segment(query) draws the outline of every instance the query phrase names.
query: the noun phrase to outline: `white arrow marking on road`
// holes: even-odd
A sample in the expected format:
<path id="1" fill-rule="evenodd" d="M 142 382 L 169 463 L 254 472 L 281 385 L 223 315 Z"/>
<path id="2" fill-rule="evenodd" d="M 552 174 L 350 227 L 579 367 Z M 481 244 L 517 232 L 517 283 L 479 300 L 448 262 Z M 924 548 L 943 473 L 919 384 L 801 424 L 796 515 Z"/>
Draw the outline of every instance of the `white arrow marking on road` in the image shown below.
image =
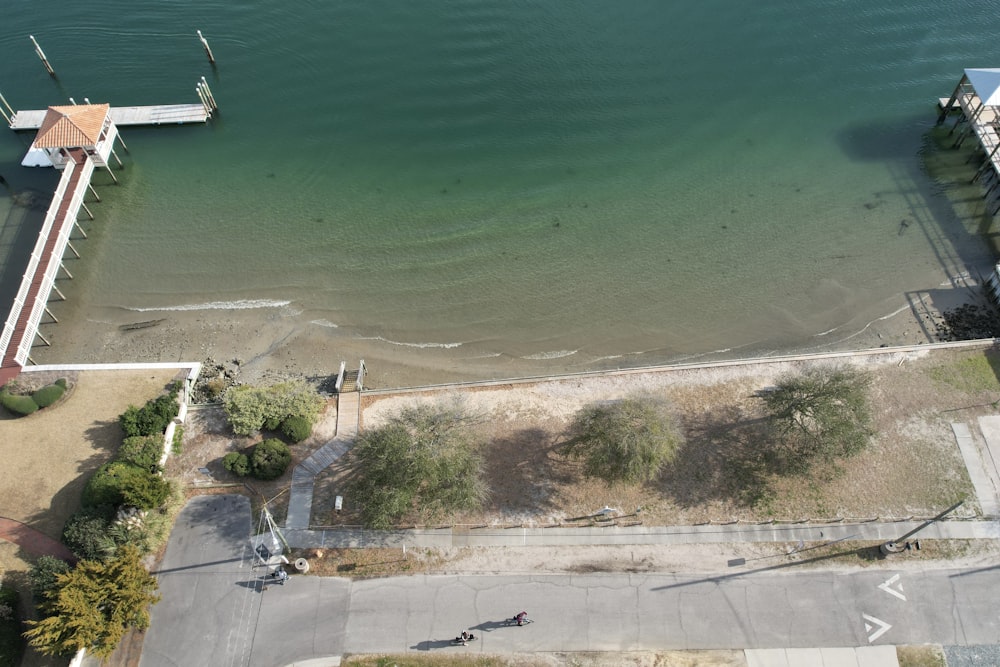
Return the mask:
<path id="1" fill-rule="evenodd" d="M 874 626 L 869 623 L 870 622 L 879 626 L 877 630 L 868 636 L 869 643 L 871 643 L 880 637 L 892 627 L 891 625 L 881 620 L 867 614 L 862 614 L 865 624 L 866 632 L 871 632 Z"/>
<path id="2" fill-rule="evenodd" d="M 906 602 L 906 598 L 902 591 L 903 591 L 902 584 L 898 583 L 898 591 L 891 586 L 900 580 L 900 574 L 897 573 L 889 579 L 878 586 L 878 588 Z"/>

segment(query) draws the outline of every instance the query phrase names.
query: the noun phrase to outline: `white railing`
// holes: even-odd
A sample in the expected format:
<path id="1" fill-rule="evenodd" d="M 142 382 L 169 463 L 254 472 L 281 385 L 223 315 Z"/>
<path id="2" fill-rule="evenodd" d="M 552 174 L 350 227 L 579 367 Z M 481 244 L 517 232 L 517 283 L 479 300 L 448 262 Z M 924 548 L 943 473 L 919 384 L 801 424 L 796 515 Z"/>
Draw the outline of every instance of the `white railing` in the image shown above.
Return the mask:
<path id="1" fill-rule="evenodd" d="M 56 190 L 44 221 L 17 294 L 0 338 L 0 359 L 5 357 L 11 340 L 24 307 L 35 276 L 56 215 L 61 204 L 66 190 L 77 165 L 69 163 L 64 171 Z M 19 364 L 25 362 L 15 357 Z M 35 337 L 32 332 L 31 341 Z"/>
<path id="2" fill-rule="evenodd" d="M 26 329 L 15 356 L 15 361 L 23 366 L 26 362 L 37 331 L 46 308 L 49 296 L 56 279 L 67 244 L 86 190 L 85 184 L 88 183 L 94 169 L 94 163 L 88 159 L 78 167 L 73 160 L 67 164 L 67 171 L 72 175 L 77 167 L 81 170 L 78 181 L 64 219 L 58 231 L 58 235 L 30 314 Z M 60 195 L 58 202 L 61 206 L 69 180 L 64 177 L 57 191 Z M 55 213 L 50 206 L 51 221 L 47 218 L 48 228 L 46 238 L 50 232 L 59 208 L 54 197 Z M 69 168 L 72 163 L 73 169 Z"/>

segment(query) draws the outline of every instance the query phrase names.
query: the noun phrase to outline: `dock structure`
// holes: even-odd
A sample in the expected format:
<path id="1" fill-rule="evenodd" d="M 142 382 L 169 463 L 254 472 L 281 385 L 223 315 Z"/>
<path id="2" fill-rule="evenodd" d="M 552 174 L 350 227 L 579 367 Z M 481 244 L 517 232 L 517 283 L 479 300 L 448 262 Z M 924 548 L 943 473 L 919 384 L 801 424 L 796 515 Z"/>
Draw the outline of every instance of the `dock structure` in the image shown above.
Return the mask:
<path id="1" fill-rule="evenodd" d="M 966 69 L 950 98 L 941 98 L 939 102 L 940 112 L 937 122 L 940 126 L 951 112 L 960 112 L 948 135 L 958 133 L 952 147 L 959 148 L 967 138 L 974 136 L 985 156 L 972 181 L 981 181 L 986 188 L 987 203 L 993 215 L 1000 211 L 1000 199 L 995 192 L 1000 184 L 1000 90 L 1000 68 L 981 68 L 977 69 Z"/>
<path id="2" fill-rule="evenodd" d="M 141 126 L 198 123 L 206 123 L 211 116 L 211 110 L 201 103 L 191 104 L 110 107 L 110 118 L 118 126 Z M 17 110 L 10 121 L 10 129 L 17 131 L 39 130 L 48 110 Z"/>
<path id="3" fill-rule="evenodd" d="M 30 350 L 37 336 L 47 343 L 39 332 L 40 322 L 48 310 L 47 304 L 53 290 L 62 297 L 55 282 L 60 269 L 64 270 L 62 259 L 68 246 L 71 250 L 70 237 L 96 164 L 82 147 L 66 149 L 66 159 L 62 176 L 42 226 L 19 289 L 0 335 L 0 386 L 16 376 L 29 361 Z"/>

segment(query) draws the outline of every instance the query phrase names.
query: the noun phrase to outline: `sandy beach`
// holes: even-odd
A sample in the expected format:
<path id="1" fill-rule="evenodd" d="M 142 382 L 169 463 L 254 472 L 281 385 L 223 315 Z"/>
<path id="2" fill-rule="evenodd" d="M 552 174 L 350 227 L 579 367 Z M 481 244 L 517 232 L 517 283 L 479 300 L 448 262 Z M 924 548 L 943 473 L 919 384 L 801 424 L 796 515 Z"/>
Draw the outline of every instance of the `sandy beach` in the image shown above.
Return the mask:
<path id="1" fill-rule="evenodd" d="M 338 371 L 341 361 L 354 369 L 363 358 L 369 371 L 366 388 L 398 388 L 455 382 L 532 377 L 678 363 L 691 363 L 787 354 L 856 350 L 934 342 L 942 312 L 982 300 L 975 282 L 969 279 L 934 291 L 916 292 L 901 297 L 897 307 L 874 321 L 847 325 L 823 335 L 813 337 L 810 345 L 761 351 L 730 350 L 680 358 L 628 355 L 587 363 L 576 354 L 553 359 L 519 358 L 508 355 L 479 356 L 461 348 L 409 347 L 345 335 L 334 328 L 319 326 L 291 308 L 133 312 L 107 309 L 86 313 L 72 312 L 68 319 L 76 324 L 46 324 L 43 331 L 53 347 L 35 346 L 32 356 L 38 364 L 65 363 L 166 362 L 215 360 L 229 365 L 238 361 L 242 383 L 266 383 L 289 377 L 303 377 L 318 384 Z M 66 309 L 84 310 L 84 305 L 67 301 Z"/>

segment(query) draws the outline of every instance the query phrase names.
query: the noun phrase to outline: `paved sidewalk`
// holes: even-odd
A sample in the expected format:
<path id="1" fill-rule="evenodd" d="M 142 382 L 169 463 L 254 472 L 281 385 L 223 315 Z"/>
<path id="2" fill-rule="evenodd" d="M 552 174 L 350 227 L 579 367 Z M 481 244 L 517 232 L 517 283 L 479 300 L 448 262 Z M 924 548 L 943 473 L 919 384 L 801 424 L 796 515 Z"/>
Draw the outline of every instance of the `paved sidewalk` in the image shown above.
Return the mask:
<path id="1" fill-rule="evenodd" d="M 495 528 L 454 528 L 383 531 L 359 529 L 325 530 L 286 530 L 285 536 L 290 545 L 297 548 L 429 547 L 500 546 L 516 547 L 531 546 L 613 545 L 628 545 L 763 542 L 833 542 L 841 540 L 893 541 L 925 523 L 912 521 L 892 523 L 761 525 L 742 524 L 665 527 L 633 526 L 629 527 Z M 926 526 L 916 537 L 930 539 L 1000 539 L 1000 521 L 941 521 Z"/>

